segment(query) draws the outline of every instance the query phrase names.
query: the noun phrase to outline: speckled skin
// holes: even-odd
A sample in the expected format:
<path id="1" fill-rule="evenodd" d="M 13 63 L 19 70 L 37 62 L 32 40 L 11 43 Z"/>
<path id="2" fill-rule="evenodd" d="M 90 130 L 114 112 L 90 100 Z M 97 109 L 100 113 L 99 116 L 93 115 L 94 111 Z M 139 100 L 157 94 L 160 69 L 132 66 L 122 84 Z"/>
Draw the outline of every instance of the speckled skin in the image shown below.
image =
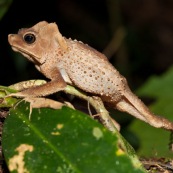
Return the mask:
<path id="1" fill-rule="evenodd" d="M 10 34 L 8 37 L 9 42 L 13 49 L 23 54 L 27 58 L 35 64 L 36 68 L 48 78 L 50 79 L 50 82 L 41 86 L 34 87 L 20 92 L 16 94 L 16 96 L 23 97 L 30 97 L 45 96 L 64 89 L 67 83 L 87 92 L 101 97 L 103 101 L 108 103 L 119 110 L 127 112 L 140 119 L 146 122 L 155 127 L 161 127 L 169 130 L 173 130 L 173 124 L 166 119 L 153 115 L 140 99 L 130 91 L 126 79 L 112 66 L 104 55 L 89 46 L 78 41 L 64 38 L 60 33 L 56 24 L 44 22 L 40 22 L 32 27 L 27 29 L 22 29 L 16 34 Z M 33 43 L 29 43 L 25 40 L 26 34 L 30 34 L 36 38 Z"/>
<path id="2" fill-rule="evenodd" d="M 68 52 L 63 54 L 61 58 L 59 56 L 57 65 L 60 70 L 64 69 L 69 77 L 72 83 L 72 85 L 74 85 L 83 90 L 90 93 L 99 95 L 99 96 L 103 97 L 105 96 L 110 97 L 109 102 L 112 100 L 113 101 L 119 100 L 123 94 L 121 94 L 125 88 L 124 83 L 124 77 L 120 75 L 120 73 L 110 64 L 105 56 L 89 46 L 79 42 L 71 40 L 66 39 L 68 46 Z"/>

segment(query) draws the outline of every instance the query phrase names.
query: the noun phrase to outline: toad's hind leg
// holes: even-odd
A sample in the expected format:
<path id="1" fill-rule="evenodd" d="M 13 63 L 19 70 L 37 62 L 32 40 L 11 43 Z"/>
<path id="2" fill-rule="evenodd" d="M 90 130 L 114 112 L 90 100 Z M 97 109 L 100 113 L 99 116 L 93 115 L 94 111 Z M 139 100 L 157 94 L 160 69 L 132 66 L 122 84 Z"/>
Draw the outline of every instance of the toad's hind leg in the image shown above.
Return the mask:
<path id="1" fill-rule="evenodd" d="M 173 130 L 173 123 L 166 119 L 162 117 L 154 115 L 140 99 L 129 90 L 123 97 L 125 98 L 123 100 L 123 98 L 118 102 L 116 104 L 116 108 L 121 111 L 126 112 L 141 120 L 147 122 L 145 123 L 149 123 L 152 127 L 153 126 L 157 128 L 163 128 L 169 130 Z"/>

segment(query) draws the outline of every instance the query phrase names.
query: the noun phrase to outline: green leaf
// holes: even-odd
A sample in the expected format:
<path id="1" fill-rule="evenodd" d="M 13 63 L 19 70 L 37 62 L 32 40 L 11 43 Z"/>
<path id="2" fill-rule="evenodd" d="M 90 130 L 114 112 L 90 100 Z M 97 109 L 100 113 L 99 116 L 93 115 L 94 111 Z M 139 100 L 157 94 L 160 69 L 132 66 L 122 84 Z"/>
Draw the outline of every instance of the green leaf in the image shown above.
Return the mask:
<path id="1" fill-rule="evenodd" d="M 21 100 L 16 98 L 10 97 L 4 97 L 7 95 L 11 93 L 15 93 L 17 91 L 8 87 L 2 86 L 0 86 L 0 108 L 2 108 L 7 107 L 5 108 L 9 107 L 8 108 L 13 106 L 19 101 Z"/>
<path id="2" fill-rule="evenodd" d="M 31 120 L 28 119 L 30 107 L 28 103 L 21 102 L 15 109 L 11 109 L 9 115 L 6 119 L 3 130 L 2 144 L 5 157 L 8 167 L 11 172 L 18 172 L 23 171 L 32 173 L 39 172 L 46 173 L 50 172 L 65 173 L 105 173 L 145 173 L 139 162 L 137 164 L 133 164 L 134 162 L 129 155 L 121 150 L 118 145 L 118 140 L 116 136 L 105 128 L 99 123 L 79 111 L 73 110 L 67 107 L 57 110 L 47 108 L 33 109 L 32 111 Z"/>
<path id="3" fill-rule="evenodd" d="M 166 73 L 161 76 L 153 76 L 137 91 L 138 95 L 148 97 L 155 99 L 154 103 L 150 105 L 150 108 L 154 113 L 164 117 L 170 120 L 171 121 L 173 121 L 173 96 L 172 92 L 173 88 L 173 67 L 166 72 Z M 162 129 L 157 129 L 146 124 L 138 120 L 134 120 L 130 127 L 130 131 L 131 129 L 136 134 L 140 141 L 140 145 L 141 145 L 137 153 L 143 156 L 155 156 L 153 155 L 160 157 L 173 157 L 173 153 L 169 150 L 170 134 L 171 133 Z"/>

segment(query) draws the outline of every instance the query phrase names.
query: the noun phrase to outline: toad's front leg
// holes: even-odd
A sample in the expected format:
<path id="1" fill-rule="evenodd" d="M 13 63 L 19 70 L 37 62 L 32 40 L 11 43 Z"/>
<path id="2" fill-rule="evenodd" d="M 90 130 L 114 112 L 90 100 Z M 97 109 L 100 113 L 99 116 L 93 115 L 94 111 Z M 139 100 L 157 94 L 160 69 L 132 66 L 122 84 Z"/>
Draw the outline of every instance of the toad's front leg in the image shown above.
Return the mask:
<path id="1" fill-rule="evenodd" d="M 45 96 L 55 93 L 59 91 L 61 91 L 65 89 L 67 85 L 63 78 L 62 77 L 58 70 L 56 72 L 56 76 L 54 75 L 51 81 L 46 83 L 42 85 L 34 86 L 30 88 L 24 90 L 16 93 L 13 93 L 7 96 L 21 97 L 23 98 L 30 97 L 38 97 Z"/>

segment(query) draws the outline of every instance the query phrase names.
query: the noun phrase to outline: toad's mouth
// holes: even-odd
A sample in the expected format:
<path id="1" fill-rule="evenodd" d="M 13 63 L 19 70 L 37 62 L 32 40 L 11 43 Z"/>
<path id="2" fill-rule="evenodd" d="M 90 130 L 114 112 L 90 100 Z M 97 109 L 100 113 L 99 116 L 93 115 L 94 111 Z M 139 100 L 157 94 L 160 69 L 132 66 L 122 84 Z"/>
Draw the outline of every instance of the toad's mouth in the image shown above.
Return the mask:
<path id="1" fill-rule="evenodd" d="M 27 51 L 26 51 L 23 49 L 17 48 L 14 46 L 12 46 L 12 50 L 16 51 L 14 52 L 19 52 L 30 61 L 37 65 L 41 65 L 45 63 L 45 61 L 43 62 L 41 62 L 38 60 L 39 58 L 32 54 Z"/>

